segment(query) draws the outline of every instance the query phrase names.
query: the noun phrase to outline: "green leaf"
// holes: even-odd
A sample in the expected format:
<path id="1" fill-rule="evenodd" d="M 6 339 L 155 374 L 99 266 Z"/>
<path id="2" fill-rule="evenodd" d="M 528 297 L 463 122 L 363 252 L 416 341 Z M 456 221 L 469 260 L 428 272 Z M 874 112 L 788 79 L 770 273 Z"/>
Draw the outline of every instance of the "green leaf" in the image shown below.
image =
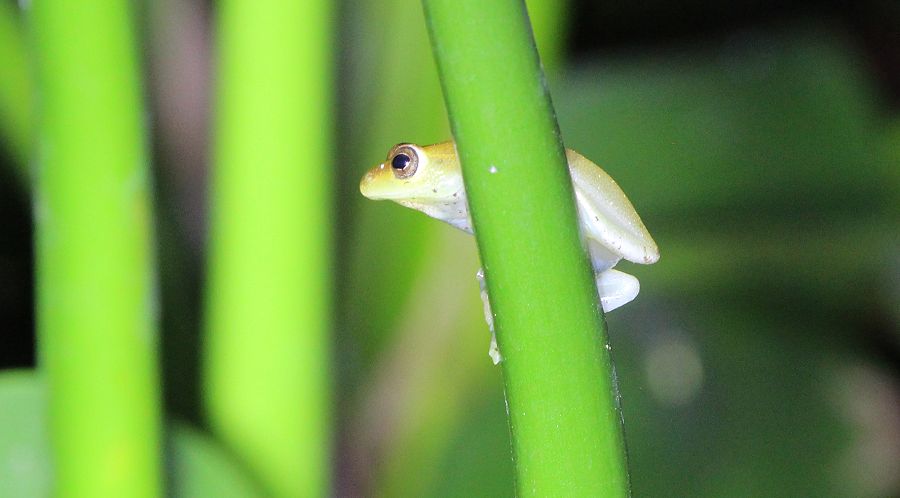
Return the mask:
<path id="1" fill-rule="evenodd" d="M 49 454 L 49 442 L 46 431 L 47 411 L 45 384 L 35 372 L 25 370 L 0 372 L 0 496 L 23 498 L 43 498 L 50 495 L 52 487 L 52 472 Z"/>
<path id="2" fill-rule="evenodd" d="M 236 462 L 215 439 L 200 430 L 182 422 L 175 422 L 170 425 L 168 452 L 169 488 L 174 498 L 206 498 L 210 497 L 233 498 L 249 498 L 265 496 L 243 467 Z"/>
<path id="3" fill-rule="evenodd" d="M 47 403 L 45 397 L 45 384 L 37 372 L 23 370 L 0 372 L 0 467 L 0 496 L 22 498 L 44 498 L 50 495 L 53 483 L 50 447 L 46 426 Z M 211 437 L 199 430 L 181 422 L 173 422 L 170 426 L 166 455 L 168 476 L 168 496 L 175 498 L 205 498 L 209 497 L 236 498 L 252 498 L 264 496 L 245 470 Z"/>

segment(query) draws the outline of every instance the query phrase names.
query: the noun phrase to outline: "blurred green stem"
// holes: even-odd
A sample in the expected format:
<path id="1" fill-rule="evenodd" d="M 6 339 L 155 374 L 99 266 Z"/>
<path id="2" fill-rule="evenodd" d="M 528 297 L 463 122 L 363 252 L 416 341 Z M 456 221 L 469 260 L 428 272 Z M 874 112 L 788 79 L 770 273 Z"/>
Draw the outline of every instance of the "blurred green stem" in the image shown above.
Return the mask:
<path id="1" fill-rule="evenodd" d="M 330 201 L 332 161 L 331 130 L 333 120 L 330 95 L 332 54 L 331 3 L 326 0 L 295 1 L 283 0 L 227 0 L 218 4 L 218 71 L 206 336 L 205 393 L 207 414 L 214 431 L 227 442 L 275 496 L 326 496 L 329 488 L 330 440 L 329 376 L 330 308 Z"/>
<path id="2" fill-rule="evenodd" d="M 129 1 L 85 2 L 34 0 L 32 16 L 40 98 L 40 146 L 36 152 L 35 212 L 37 261 L 37 309 L 39 362 L 49 388 L 49 421 L 54 457 L 57 496 L 128 497 L 159 496 L 161 492 L 159 400 L 156 349 L 156 320 L 152 260 L 151 209 L 138 63 Z"/>
<path id="3" fill-rule="evenodd" d="M 481 257 L 485 269 L 502 356 L 519 496 L 628 496 L 629 486 L 620 413 L 617 407 L 611 362 L 593 278 L 579 239 L 574 200 L 560 138 L 522 0 L 423 0 L 434 50 L 463 169 Z"/>
<path id="4" fill-rule="evenodd" d="M 0 67 L 2 71 L 0 78 L 0 140 L 10 151 L 24 179 L 32 134 L 32 85 L 28 65 L 25 44 L 25 38 L 18 13 L 12 2 L 0 2 Z"/>

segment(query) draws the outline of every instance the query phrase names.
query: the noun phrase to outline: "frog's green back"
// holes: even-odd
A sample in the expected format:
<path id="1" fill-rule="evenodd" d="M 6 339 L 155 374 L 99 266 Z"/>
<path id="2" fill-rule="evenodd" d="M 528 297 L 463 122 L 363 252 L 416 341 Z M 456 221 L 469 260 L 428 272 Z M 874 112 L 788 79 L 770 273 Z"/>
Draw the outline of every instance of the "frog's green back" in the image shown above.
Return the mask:
<path id="1" fill-rule="evenodd" d="M 459 161 L 454 141 L 446 141 L 440 143 L 424 146 L 422 147 L 427 153 L 431 160 L 444 162 L 448 168 L 453 168 L 455 165 L 455 170 L 459 170 Z"/>

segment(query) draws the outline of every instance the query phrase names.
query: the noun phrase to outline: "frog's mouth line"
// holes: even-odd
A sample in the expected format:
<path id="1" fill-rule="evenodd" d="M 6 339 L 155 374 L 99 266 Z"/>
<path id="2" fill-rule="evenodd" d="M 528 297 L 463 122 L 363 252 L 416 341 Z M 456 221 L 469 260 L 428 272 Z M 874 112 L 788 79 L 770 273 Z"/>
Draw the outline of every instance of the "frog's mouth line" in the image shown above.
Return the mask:
<path id="1" fill-rule="evenodd" d="M 364 176 L 360 182 L 359 188 L 362 195 L 372 200 L 391 200 L 395 201 L 404 200 L 409 198 L 409 193 L 403 189 L 403 185 L 410 183 L 410 180 L 401 180 L 396 178 L 389 167 L 383 163 L 368 171 Z"/>

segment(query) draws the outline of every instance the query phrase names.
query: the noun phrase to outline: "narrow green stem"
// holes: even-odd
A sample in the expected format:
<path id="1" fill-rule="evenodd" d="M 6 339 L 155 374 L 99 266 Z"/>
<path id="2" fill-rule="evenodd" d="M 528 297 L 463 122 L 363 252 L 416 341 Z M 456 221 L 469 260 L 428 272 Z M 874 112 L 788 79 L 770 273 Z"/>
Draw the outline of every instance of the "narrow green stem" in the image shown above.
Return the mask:
<path id="1" fill-rule="evenodd" d="M 579 239 L 573 193 L 552 108 L 522 0 L 423 0 L 450 118 L 460 157 L 496 324 L 505 381 L 519 496 L 628 496 L 629 486 L 622 428 L 606 334 L 591 273 Z"/>
<path id="2" fill-rule="evenodd" d="M 71 2 L 54 0 L 34 0 L 31 14 L 40 99 L 35 200 L 38 346 L 39 362 L 49 389 L 49 418 L 57 496 L 147 497 L 160 496 L 160 415 L 156 350 L 157 340 L 152 248 L 152 225 L 143 109 L 130 2 L 124 0 Z"/>
<path id="3" fill-rule="evenodd" d="M 205 392 L 207 414 L 213 428 L 255 473 L 274 496 L 323 496 L 328 494 L 330 431 L 329 424 L 330 234 L 332 150 L 331 143 L 331 2 L 324 0 L 226 0 L 218 4 L 218 72 L 206 336 Z"/>

